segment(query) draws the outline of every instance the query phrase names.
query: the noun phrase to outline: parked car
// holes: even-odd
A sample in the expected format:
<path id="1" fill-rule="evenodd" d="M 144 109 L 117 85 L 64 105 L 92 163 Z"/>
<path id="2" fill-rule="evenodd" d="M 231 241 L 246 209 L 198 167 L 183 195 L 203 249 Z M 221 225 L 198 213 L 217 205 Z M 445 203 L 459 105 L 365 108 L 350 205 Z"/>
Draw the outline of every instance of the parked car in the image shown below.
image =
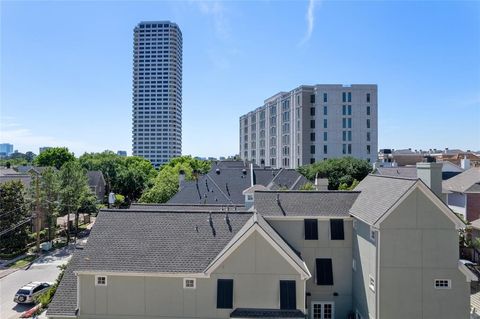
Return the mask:
<path id="1" fill-rule="evenodd" d="M 19 303 L 32 303 L 35 301 L 34 298 L 39 295 L 52 285 L 51 284 L 46 282 L 31 282 L 19 289 L 15 295 L 14 300 L 14 302 Z"/>

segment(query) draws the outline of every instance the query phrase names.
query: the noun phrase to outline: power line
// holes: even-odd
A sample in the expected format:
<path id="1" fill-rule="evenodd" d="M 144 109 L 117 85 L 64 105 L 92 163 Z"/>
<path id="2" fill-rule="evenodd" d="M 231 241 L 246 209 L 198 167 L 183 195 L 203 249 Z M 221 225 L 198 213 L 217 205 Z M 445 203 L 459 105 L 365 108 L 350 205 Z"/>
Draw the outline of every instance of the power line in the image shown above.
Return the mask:
<path id="1" fill-rule="evenodd" d="M 31 221 L 32 218 L 28 218 L 23 221 L 8 229 L 4 231 L 0 232 L 0 236 L 2 236 L 7 233 L 8 233 L 25 224 Z"/>

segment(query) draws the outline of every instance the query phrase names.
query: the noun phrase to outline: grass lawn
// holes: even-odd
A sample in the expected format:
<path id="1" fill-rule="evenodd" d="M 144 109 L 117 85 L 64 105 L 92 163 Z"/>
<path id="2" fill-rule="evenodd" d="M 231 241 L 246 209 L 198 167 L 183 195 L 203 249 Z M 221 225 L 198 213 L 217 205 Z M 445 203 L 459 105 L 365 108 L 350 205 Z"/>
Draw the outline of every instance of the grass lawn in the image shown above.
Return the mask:
<path id="1" fill-rule="evenodd" d="M 18 260 L 14 263 L 9 266 L 9 268 L 22 268 L 26 266 L 33 261 L 36 257 L 35 255 L 29 255 L 24 258 L 19 260 Z"/>

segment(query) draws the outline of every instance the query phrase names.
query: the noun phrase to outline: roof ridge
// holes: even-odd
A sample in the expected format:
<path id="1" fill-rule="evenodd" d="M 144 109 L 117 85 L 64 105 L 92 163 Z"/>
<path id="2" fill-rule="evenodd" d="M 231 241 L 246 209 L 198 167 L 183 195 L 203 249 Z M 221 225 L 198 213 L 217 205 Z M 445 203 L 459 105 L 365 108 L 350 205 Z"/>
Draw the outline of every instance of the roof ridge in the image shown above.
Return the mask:
<path id="1" fill-rule="evenodd" d="M 145 213 L 168 214 L 203 214 L 201 213 L 208 214 L 230 214 L 228 215 L 235 214 L 244 214 L 246 213 L 251 215 L 253 212 L 245 211 L 225 211 L 211 210 L 207 209 L 203 211 L 193 210 L 179 211 L 157 210 L 149 210 L 129 209 L 101 209 L 100 212 L 111 213 Z"/>
<path id="2" fill-rule="evenodd" d="M 406 180 L 415 181 L 420 179 L 418 178 L 407 177 L 401 176 L 395 176 L 387 175 L 373 174 L 371 173 L 367 175 L 370 176 L 380 178 L 386 178 L 397 179 Z"/>
<path id="3" fill-rule="evenodd" d="M 233 204 L 233 202 L 222 190 L 218 185 L 213 179 L 213 178 L 210 177 L 209 174 L 206 174 L 207 178 L 211 180 L 211 181 L 217 188 L 224 197 Z"/>
<path id="4" fill-rule="evenodd" d="M 327 193 L 359 193 L 362 191 L 356 190 L 260 190 L 255 192 L 262 193 L 300 193 L 305 194 L 312 193 L 310 194 Z"/>

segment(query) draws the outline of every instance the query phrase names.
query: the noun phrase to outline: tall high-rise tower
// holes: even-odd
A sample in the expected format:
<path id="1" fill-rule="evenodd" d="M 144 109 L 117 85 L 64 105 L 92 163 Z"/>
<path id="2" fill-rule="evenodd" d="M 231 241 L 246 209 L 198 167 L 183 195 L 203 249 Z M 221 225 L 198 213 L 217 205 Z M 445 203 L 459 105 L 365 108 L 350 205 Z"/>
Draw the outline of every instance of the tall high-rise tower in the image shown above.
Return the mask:
<path id="1" fill-rule="evenodd" d="M 172 158 L 181 155 L 182 123 L 182 34 L 179 27 L 174 23 L 167 21 L 156 21 L 154 22 L 140 22 L 134 29 L 133 95 L 133 128 L 132 133 L 133 155 L 149 159 L 156 168 Z"/>

